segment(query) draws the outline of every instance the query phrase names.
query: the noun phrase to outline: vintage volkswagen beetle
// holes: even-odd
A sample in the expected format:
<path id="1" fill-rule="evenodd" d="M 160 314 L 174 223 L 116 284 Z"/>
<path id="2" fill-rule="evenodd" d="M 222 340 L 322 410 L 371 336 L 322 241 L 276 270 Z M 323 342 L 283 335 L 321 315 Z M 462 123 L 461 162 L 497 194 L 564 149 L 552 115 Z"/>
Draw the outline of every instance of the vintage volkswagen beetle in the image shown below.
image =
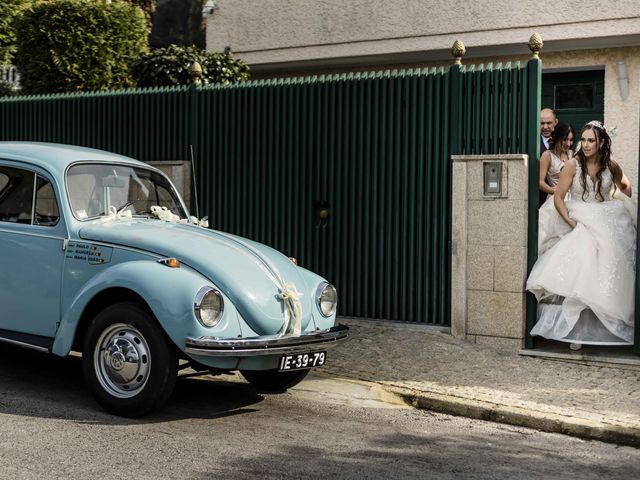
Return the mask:
<path id="1" fill-rule="evenodd" d="M 264 390 L 281 391 L 300 382 L 310 369 L 326 362 L 326 349 L 347 336 L 348 327 L 335 324 L 337 298 L 335 288 L 319 276 L 294 264 L 291 259 L 270 248 L 243 238 L 208 229 L 188 213 L 174 186 L 163 173 L 141 162 L 103 151 L 54 144 L 0 142 L 0 340 L 61 356 L 80 350 L 86 383 L 100 404 L 109 411 L 124 416 L 140 416 L 160 406 L 169 396 L 175 384 L 181 358 L 189 361 L 188 365 L 200 371 L 223 372 L 239 370 L 250 383 Z"/>

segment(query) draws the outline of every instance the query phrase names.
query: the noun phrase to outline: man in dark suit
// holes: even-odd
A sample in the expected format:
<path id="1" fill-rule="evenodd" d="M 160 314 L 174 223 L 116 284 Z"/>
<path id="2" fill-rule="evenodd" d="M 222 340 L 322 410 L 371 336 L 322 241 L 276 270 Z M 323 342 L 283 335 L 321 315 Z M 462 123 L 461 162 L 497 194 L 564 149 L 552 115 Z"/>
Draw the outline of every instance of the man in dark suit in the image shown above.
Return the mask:
<path id="1" fill-rule="evenodd" d="M 540 154 L 549 149 L 549 141 L 552 135 L 553 131 L 555 127 L 558 122 L 555 113 L 552 109 L 548 108 L 543 108 L 540 113 L 540 130 L 541 134 L 540 141 Z"/>
<path id="2" fill-rule="evenodd" d="M 543 108 L 540 113 L 540 156 L 544 152 L 549 149 L 549 140 L 550 140 L 554 129 L 558 121 L 554 111 L 549 108 Z M 539 207 L 543 204 L 547 197 L 546 193 L 540 190 L 539 191 Z"/>

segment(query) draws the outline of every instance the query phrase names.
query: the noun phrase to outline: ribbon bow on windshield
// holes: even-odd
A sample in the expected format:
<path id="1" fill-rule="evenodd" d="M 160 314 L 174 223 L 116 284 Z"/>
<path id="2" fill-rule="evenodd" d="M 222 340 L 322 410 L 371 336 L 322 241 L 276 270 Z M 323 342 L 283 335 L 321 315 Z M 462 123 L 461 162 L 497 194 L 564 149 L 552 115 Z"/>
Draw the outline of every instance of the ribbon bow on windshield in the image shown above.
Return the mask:
<path id="1" fill-rule="evenodd" d="M 109 206 L 109 213 L 100 221 L 105 222 L 119 220 L 132 220 L 132 214 L 130 210 L 118 211 L 115 206 Z"/>
<path id="2" fill-rule="evenodd" d="M 169 222 L 185 224 L 189 224 L 190 223 L 194 225 L 203 227 L 208 228 L 208 218 L 204 216 L 201 220 L 194 216 L 192 216 L 188 219 L 182 219 L 177 215 L 173 214 L 167 207 L 163 206 L 157 206 L 155 205 L 150 208 L 152 214 L 156 216 L 158 219 Z"/>
<path id="3" fill-rule="evenodd" d="M 150 208 L 151 211 L 158 219 L 166 221 L 175 223 L 179 222 L 180 218 L 179 216 L 174 214 L 165 207 L 161 207 L 155 205 Z"/>

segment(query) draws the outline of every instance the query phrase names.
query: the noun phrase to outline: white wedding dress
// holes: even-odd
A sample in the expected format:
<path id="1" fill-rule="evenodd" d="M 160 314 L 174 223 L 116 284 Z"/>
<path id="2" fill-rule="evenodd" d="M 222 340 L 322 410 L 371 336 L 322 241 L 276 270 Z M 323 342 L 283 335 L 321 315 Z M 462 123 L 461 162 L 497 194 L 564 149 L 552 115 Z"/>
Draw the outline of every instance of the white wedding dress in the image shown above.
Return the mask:
<path id="1" fill-rule="evenodd" d="M 552 197 L 541 208 L 539 214 L 539 257 L 528 279 L 526 288 L 534 294 L 539 302 L 537 321 L 530 334 L 566 342 L 599 345 L 624 345 L 633 344 L 634 321 L 636 225 L 631 200 L 622 201 L 611 197 L 610 192 L 613 185 L 612 175 L 608 169 L 602 173 L 602 189 L 605 202 L 596 195 L 592 179 L 586 174 L 587 190 L 584 195 L 580 180 L 581 167 L 578 163 L 566 204 L 570 217 L 578 222 L 574 230 L 564 222 L 554 207 Z"/>

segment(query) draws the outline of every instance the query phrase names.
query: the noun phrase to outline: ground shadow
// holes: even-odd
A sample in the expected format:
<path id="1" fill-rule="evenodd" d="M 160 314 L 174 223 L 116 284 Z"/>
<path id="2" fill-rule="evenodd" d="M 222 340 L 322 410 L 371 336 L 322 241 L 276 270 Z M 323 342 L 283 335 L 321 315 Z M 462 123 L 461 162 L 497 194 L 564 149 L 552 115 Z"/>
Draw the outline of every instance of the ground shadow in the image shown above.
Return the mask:
<path id="1" fill-rule="evenodd" d="M 503 480 L 524 479 L 554 479 L 599 480 L 603 478 L 630 478 L 638 469 L 630 458 L 614 463 L 616 452 L 612 447 L 601 459 L 586 455 L 579 458 L 569 450 L 558 447 L 563 441 L 561 437 L 551 439 L 551 444 L 534 444 L 528 436 L 513 430 L 502 439 L 473 434 L 457 435 L 434 435 L 420 436 L 402 433 L 381 435 L 363 439 L 362 444 L 347 451 L 343 449 L 334 451 L 321 447 L 287 445 L 279 447 L 278 452 L 229 460 L 223 465 L 212 465 L 210 470 L 205 469 L 191 478 L 201 480 L 218 478 L 233 479 L 259 478 L 264 479 L 302 478 L 379 479 L 383 478 L 438 479 L 443 480 L 480 479 Z M 571 469 L 563 468 L 571 461 Z"/>
<path id="2" fill-rule="evenodd" d="M 250 386 L 227 376 L 184 378 L 179 378 L 172 396 L 160 411 L 140 419 L 128 419 L 108 414 L 96 403 L 84 382 L 80 358 L 75 356 L 62 358 L 0 343 L 0 413 L 35 417 L 69 419 L 79 422 L 118 425 L 164 422 L 185 418 L 214 419 L 251 412 L 264 398 Z"/>

